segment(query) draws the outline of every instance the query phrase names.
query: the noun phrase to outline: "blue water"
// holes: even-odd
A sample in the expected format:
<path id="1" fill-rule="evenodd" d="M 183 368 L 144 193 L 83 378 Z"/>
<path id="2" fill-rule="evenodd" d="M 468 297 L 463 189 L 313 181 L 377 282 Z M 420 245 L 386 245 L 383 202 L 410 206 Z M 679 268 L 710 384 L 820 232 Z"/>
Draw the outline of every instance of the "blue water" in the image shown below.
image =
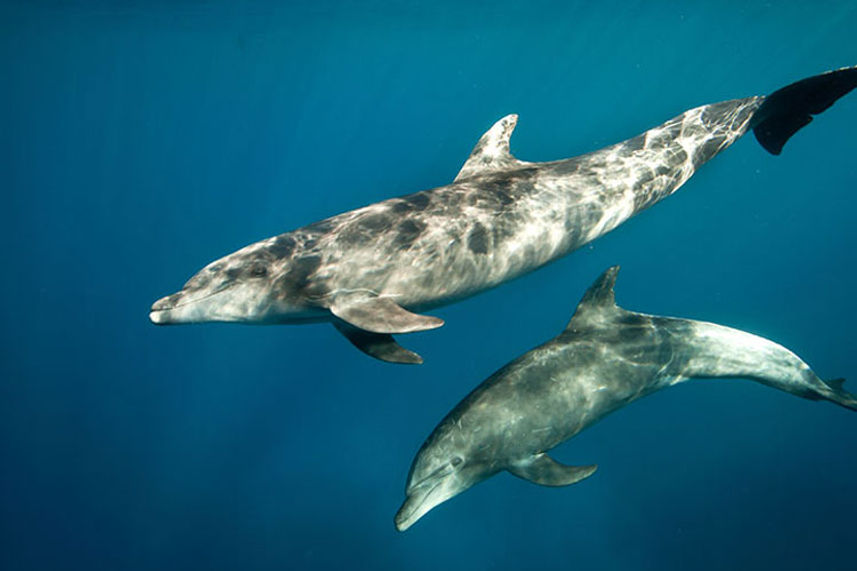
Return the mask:
<path id="1" fill-rule="evenodd" d="M 697 381 L 656 394 L 620 411 L 555 451 L 563 462 L 601 465 L 595 476 L 575 486 L 548 490 L 502 473 L 440 506 L 402 535 L 393 526 L 411 460 L 425 437 L 452 406 L 496 368 L 560 331 L 587 285 L 607 266 L 621 263 L 617 300 L 632 310 L 710 320 L 764 335 L 798 352 L 824 378 L 857 378 L 854 355 L 857 152 L 857 92 L 839 102 L 772 157 L 747 136 L 703 168 L 679 193 L 558 263 L 473 299 L 435 311 L 447 326 L 401 339 L 427 359 L 420 368 L 384 364 L 358 353 L 328 325 L 273 327 L 218 325 L 159 328 L 148 323 L 147 308 L 205 264 L 246 244 L 358 206 L 451 181 L 480 134 L 507 112 L 521 114 L 512 150 L 524 160 L 543 161 L 575 155 L 630 137 L 693 106 L 770 91 L 820 71 L 857 63 L 857 6 L 852 2 L 698 2 L 677 10 L 672 2 L 493 2 L 458 3 L 174 2 L 4 3 L 0 9 L 0 168 L 2 251 L 0 342 L 0 565 L 2 569 L 617 569 L 853 569 L 857 494 L 857 415 L 828 403 L 806 401 L 745 380 Z"/>

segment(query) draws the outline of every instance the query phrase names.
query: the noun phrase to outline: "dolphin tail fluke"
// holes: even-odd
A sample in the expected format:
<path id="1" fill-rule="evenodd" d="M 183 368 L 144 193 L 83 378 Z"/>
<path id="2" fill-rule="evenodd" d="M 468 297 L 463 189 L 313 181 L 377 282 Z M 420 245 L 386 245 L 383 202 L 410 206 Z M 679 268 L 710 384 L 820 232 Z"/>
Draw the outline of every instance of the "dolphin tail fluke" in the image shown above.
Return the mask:
<path id="1" fill-rule="evenodd" d="M 767 97 L 753 118 L 753 131 L 758 141 L 766 150 L 775 155 L 779 155 L 789 138 L 812 121 L 812 116 L 824 111 L 840 98 L 857 87 L 857 66 L 831 71 L 796 82 L 776 91 Z"/>
<path id="2" fill-rule="evenodd" d="M 845 378 L 823 381 L 829 392 L 824 390 L 823 397 L 839 405 L 852 410 L 857 411 L 857 396 L 848 392 L 843 387 Z"/>

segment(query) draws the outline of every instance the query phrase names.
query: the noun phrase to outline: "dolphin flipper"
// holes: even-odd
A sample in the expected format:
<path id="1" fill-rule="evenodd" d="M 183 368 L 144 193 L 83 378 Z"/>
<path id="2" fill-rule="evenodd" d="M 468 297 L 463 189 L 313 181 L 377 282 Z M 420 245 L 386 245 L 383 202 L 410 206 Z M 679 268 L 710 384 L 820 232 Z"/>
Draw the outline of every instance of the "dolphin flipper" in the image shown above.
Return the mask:
<path id="1" fill-rule="evenodd" d="M 597 470 L 597 465 L 579 466 L 570 466 L 561 464 L 544 453 L 539 453 L 522 462 L 518 463 L 507 468 L 509 472 L 518 477 L 540 485 L 553 487 L 570 485 L 580 481 L 592 475 Z"/>
<path id="2" fill-rule="evenodd" d="M 440 318 L 412 313 L 404 309 L 390 298 L 373 296 L 365 294 L 338 295 L 330 307 L 330 311 L 337 317 L 353 326 L 368 332 L 384 334 L 403 333 L 434 329 L 443 325 L 444 321 Z"/>
<path id="3" fill-rule="evenodd" d="M 388 334 L 381 334 L 369 332 L 355 327 L 339 319 L 333 321 L 334 327 L 341 333 L 358 349 L 370 356 L 386 362 L 404 364 L 422 364 L 424 359 L 418 354 L 402 347 Z"/>

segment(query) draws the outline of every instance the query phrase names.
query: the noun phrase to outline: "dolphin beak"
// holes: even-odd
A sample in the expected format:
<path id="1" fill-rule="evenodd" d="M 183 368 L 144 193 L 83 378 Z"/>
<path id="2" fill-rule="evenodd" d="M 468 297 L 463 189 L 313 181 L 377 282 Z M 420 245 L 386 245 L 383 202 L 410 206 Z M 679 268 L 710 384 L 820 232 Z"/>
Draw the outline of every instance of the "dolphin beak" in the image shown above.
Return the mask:
<path id="1" fill-rule="evenodd" d="M 193 323 L 216 321 L 235 321 L 228 316 L 220 314 L 220 305 L 219 301 L 223 299 L 222 294 L 231 288 L 231 284 L 227 284 L 212 291 L 202 291 L 185 289 L 157 300 L 151 307 L 149 317 L 152 323 L 162 325 Z"/>
<path id="2" fill-rule="evenodd" d="M 396 514 L 394 522 L 398 531 L 404 531 L 410 527 L 420 519 L 429 511 L 455 494 L 446 493 L 439 487 L 443 480 L 438 480 L 432 485 L 424 485 L 418 486 L 408 491 L 408 496 Z"/>
<path id="3" fill-rule="evenodd" d="M 409 528 L 421 518 L 428 509 L 419 511 L 420 504 L 413 496 L 409 496 L 402 505 L 395 516 L 394 522 L 398 531 L 402 532 Z"/>
<path id="4" fill-rule="evenodd" d="M 150 321 L 154 324 L 159 325 L 165 325 L 170 323 L 169 314 L 169 310 L 152 310 L 149 314 Z"/>
<path id="5" fill-rule="evenodd" d="M 171 310 L 175 308 L 180 302 L 182 298 L 181 292 L 160 298 L 151 307 L 149 317 L 152 323 L 160 325 L 165 325 L 175 322 L 171 318 Z"/>

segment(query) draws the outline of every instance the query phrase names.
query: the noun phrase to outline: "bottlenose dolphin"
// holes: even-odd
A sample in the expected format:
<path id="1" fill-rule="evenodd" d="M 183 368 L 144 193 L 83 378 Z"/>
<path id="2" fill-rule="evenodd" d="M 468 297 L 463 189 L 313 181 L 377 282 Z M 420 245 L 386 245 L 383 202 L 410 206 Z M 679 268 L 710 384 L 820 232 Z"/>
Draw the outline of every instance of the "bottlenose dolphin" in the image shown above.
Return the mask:
<path id="1" fill-rule="evenodd" d="M 857 397 L 843 390 L 843 378 L 824 382 L 793 352 L 763 337 L 712 323 L 647 315 L 624 310 L 616 305 L 613 291 L 618 267 L 609 268 L 585 293 L 566 329 L 554 339 L 530 351 L 498 370 L 461 401 L 437 426 L 420 449 L 410 469 L 405 500 L 394 520 L 400 532 L 410 527 L 429 510 L 504 469 L 521 478 L 546 486 L 565 486 L 587 478 L 595 472 L 596 465 L 566 466 L 551 458 L 546 452 L 618 409 L 653 392 L 693 378 L 744 377 L 804 398 L 829 400 L 852 410 L 857 410 Z"/>
<path id="2" fill-rule="evenodd" d="M 833 71 L 794 83 L 766 97 L 756 96 L 694 108 L 638 136 L 595 152 L 565 160 L 537 163 L 521 161 L 510 155 L 509 140 L 518 118 L 512 114 L 501 119 L 482 136 L 452 184 L 373 204 L 250 245 L 205 266 L 176 293 L 156 301 L 149 316 L 155 324 L 225 321 L 249 323 L 299 323 L 329 321 L 357 348 L 378 359 L 399 363 L 421 363 L 420 355 L 400 347 L 390 335 L 439 328 L 443 320 L 418 313 L 466 298 L 538 268 L 599 237 L 677 190 L 698 168 L 752 128 L 762 147 L 777 155 L 789 137 L 857 85 L 857 66 Z"/>

